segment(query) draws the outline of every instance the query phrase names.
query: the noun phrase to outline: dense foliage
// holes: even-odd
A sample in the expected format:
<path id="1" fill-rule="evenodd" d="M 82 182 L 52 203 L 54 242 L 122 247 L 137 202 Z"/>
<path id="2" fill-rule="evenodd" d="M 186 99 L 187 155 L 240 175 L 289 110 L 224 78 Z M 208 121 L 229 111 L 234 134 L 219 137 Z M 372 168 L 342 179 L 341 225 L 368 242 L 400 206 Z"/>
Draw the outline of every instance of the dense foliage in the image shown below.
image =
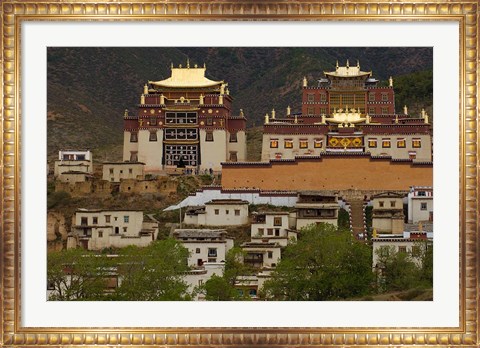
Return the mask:
<path id="1" fill-rule="evenodd" d="M 172 238 L 159 241 L 155 241 L 145 248 L 129 247 L 120 250 L 118 256 L 113 257 L 103 254 L 98 254 L 80 249 L 70 249 L 58 252 L 49 253 L 47 259 L 48 265 L 47 278 L 52 294 L 49 300 L 128 300 L 143 301 L 166 300 L 189 300 L 188 287 L 183 278 L 184 274 L 188 269 L 186 262 L 188 255 L 188 250 Z M 113 279 L 119 279 L 119 286 L 109 288 L 109 282 Z"/>
<path id="2" fill-rule="evenodd" d="M 282 258 L 273 274 L 271 280 L 265 282 L 264 295 L 267 299 L 278 300 L 292 300 L 311 301 L 338 300 L 363 295 L 370 292 L 374 278 L 371 265 L 371 252 L 368 246 L 355 240 L 349 231 L 340 230 L 329 224 L 311 225 L 301 231 L 301 237 L 298 241 L 287 246 L 282 254 Z"/>

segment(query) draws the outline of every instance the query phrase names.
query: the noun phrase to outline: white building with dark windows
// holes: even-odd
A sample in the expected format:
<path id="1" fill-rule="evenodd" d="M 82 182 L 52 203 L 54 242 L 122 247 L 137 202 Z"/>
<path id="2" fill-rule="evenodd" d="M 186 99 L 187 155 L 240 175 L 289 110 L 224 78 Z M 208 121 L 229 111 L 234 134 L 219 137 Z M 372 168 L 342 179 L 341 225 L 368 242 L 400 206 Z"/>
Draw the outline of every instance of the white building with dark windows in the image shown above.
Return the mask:
<path id="1" fill-rule="evenodd" d="M 144 216 L 143 211 L 133 210 L 96 210 L 78 209 L 75 213 L 72 231 L 67 238 L 67 248 L 72 248 L 81 247 L 88 250 L 100 250 L 106 248 L 120 248 L 132 245 L 139 246 L 146 246 L 158 238 L 158 222 L 150 216 Z"/>
<path id="2" fill-rule="evenodd" d="M 433 221 L 433 187 L 418 187 L 411 187 L 410 191 L 407 196 L 408 204 L 408 223 L 417 223 L 421 221 Z"/>

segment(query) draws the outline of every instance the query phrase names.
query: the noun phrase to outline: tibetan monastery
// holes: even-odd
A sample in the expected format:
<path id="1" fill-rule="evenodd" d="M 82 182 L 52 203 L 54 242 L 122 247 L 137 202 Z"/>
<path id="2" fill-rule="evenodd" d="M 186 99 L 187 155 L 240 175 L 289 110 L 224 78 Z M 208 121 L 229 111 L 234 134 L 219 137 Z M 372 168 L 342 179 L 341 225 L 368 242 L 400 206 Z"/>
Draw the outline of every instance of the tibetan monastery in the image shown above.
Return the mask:
<path id="1" fill-rule="evenodd" d="M 394 107 L 395 96 L 392 77 L 389 79 L 388 88 L 377 85 L 379 81 L 372 77 L 372 72 L 361 71 L 359 63 L 352 67 L 347 60 L 346 66 L 339 66 L 338 62 L 334 71 L 324 73 L 315 86 L 310 86 L 306 78 L 303 78 L 302 113 L 292 113 L 289 107 L 285 115 L 278 118 L 273 109 L 271 115 L 266 114 L 263 132 L 262 161 L 290 159 L 307 156 L 321 156 L 325 154 L 350 155 L 368 154 L 373 157 L 379 157 L 423 163 L 432 161 L 432 127 L 429 123 L 429 117 L 423 109 L 419 117 L 408 116 L 408 108 L 404 107 L 403 113 L 396 113 Z"/>
<path id="2" fill-rule="evenodd" d="M 222 162 L 246 161 L 246 138 L 245 134 L 246 120 L 242 112 L 238 115 L 232 115 L 232 97 L 229 93 L 228 84 L 223 81 L 215 81 L 205 77 L 206 67 L 190 66 L 188 60 L 186 67 L 171 67 L 171 77 L 160 81 L 150 81 L 144 86 L 137 112 L 133 115 L 126 110 L 124 116 L 124 140 L 123 161 L 145 162 L 145 172 L 161 172 L 179 167 L 202 171 L 207 170 L 220 171 Z"/>

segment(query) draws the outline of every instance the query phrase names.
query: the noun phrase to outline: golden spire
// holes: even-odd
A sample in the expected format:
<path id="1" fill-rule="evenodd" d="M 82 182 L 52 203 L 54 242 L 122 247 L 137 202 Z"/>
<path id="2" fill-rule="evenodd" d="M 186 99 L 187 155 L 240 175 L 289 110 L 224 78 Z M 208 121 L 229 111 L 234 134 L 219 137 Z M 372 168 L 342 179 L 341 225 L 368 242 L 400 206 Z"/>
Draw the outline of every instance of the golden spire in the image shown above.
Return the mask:
<path id="1" fill-rule="evenodd" d="M 321 116 L 321 122 L 322 124 L 326 124 L 326 116 L 327 115 L 323 114 Z"/>
<path id="2" fill-rule="evenodd" d="M 287 115 L 288 117 L 291 113 L 291 109 L 290 106 L 287 106 Z"/>
<path id="3" fill-rule="evenodd" d="M 204 104 L 204 98 L 203 94 L 200 94 L 199 99 L 199 104 L 202 105 Z"/>
<path id="4" fill-rule="evenodd" d="M 269 117 L 268 113 L 266 113 L 265 118 L 265 119 L 264 123 L 267 124 L 269 123 Z"/>
<path id="5" fill-rule="evenodd" d="M 424 108 L 422 108 L 421 113 L 421 117 L 424 118 L 425 118 L 426 113 Z"/>
<path id="6" fill-rule="evenodd" d="M 398 115 L 395 115 L 395 124 L 398 124 Z"/>
<path id="7" fill-rule="evenodd" d="M 244 117 L 244 114 L 243 109 L 240 109 L 240 116 L 243 117 Z"/>
<path id="8" fill-rule="evenodd" d="M 360 64 L 358 58 L 357 61 L 357 67 L 360 71 Z"/>
<path id="9" fill-rule="evenodd" d="M 406 105 L 404 105 L 403 110 L 404 110 L 404 114 L 407 115 L 408 115 L 408 109 Z"/>
<path id="10" fill-rule="evenodd" d="M 271 114 L 272 115 L 271 118 L 274 119 L 275 119 L 275 113 L 276 115 L 275 109 L 272 109 Z"/>
<path id="11" fill-rule="evenodd" d="M 297 115 L 295 115 L 294 122 L 296 125 L 298 122 L 298 120 Z"/>
<path id="12" fill-rule="evenodd" d="M 163 94 L 161 94 L 160 97 L 160 104 L 163 104 L 161 105 L 165 104 L 165 98 Z"/>
<path id="13" fill-rule="evenodd" d="M 145 104 L 145 96 L 143 93 L 140 98 L 140 104 L 143 104 L 141 105 Z"/>
<path id="14" fill-rule="evenodd" d="M 128 109 L 125 109 L 124 113 L 124 117 L 128 117 L 129 116 L 128 111 Z"/>
<path id="15" fill-rule="evenodd" d="M 304 76 L 303 79 L 303 87 L 307 87 L 308 84 L 306 76 Z"/>
<path id="16" fill-rule="evenodd" d="M 189 58 L 187 56 L 187 68 L 190 68 Z"/>
<path id="17" fill-rule="evenodd" d="M 146 84 L 144 85 L 143 94 L 148 94 L 148 85 Z"/>
<path id="18" fill-rule="evenodd" d="M 366 114 L 366 121 L 365 119 L 366 124 L 369 124 L 371 119 L 370 115 L 368 114 Z"/>
<path id="19" fill-rule="evenodd" d="M 348 69 L 350 65 L 349 64 L 349 59 L 348 58 L 346 62 L 346 66 Z"/>
<path id="20" fill-rule="evenodd" d="M 429 122 L 429 117 L 427 113 L 425 113 L 424 122 L 426 124 L 430 123 Z"/>
<path id="21" fill-rule="evenodd" d="M 336 70 L 338 70 L 339 66 L 338 59 L 336 62 Z"/>
<path id="22" fill-rule="evenodd" d="M 171 62 L 171 67 L 170 65 L 171 69 L 172 71 L 174 67 L 173 65 L 173 62 Z"/>

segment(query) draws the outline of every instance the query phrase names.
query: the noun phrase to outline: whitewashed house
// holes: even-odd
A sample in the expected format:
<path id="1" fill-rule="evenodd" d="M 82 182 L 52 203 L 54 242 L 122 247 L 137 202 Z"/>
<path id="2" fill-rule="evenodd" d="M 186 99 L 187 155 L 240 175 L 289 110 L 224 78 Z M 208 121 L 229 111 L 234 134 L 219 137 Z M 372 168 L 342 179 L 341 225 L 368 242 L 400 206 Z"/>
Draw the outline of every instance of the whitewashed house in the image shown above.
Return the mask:
<path id="1" fill-rule="evenodd" d="M 75 172 L 93 174 L 93 161 L 91 152 L 88 150 L 60 150 L 58 157 L 54 164 L 54 175 L 56 179 L 62 174 L 68 172 Z"/>
<path id="2" fill-rule="evenodd" d="M 433 187 L 411 187 L 410 191 L 407 196 L 408 206 L 408 223 L 417 223 L 421 221 L 433 221 Z"/>
<path id="3" fill-rule="evenodd" d="M 100 250 L 104 248 L 121 248 L 131 245 L 135 245 L 141 247 L 146 246 L 158 238 L 158 221 L 148 216 L 144 216 L 142 211 L 134 210 L 93 210 L 79 209 L 75 213 L 72 231 L 68 236 L 67 241 L 67 248 L 83 247 L 88 250 Z"/>
<path id="4" fill-rule="evenodd" d="M 103 172 L 102 179 L 111 182 L 119 182 L 123 179 L 137 179 L 141 180 L 144 179 L 144 168 L 145 164 L 141 162 L 104 162 L 103 165 Z"/>
<path id="5" fill-rule="evenodd" d="M 187 209 L 184 218 L 184 223 L 189 225 L 200 226 L 236 226 L 248 224 L 249 220 L 249 212 L 248 207 L 249 203 L 247 201 L 238 199 L 214 199 L 201 206 L 191 207 Z"/>

